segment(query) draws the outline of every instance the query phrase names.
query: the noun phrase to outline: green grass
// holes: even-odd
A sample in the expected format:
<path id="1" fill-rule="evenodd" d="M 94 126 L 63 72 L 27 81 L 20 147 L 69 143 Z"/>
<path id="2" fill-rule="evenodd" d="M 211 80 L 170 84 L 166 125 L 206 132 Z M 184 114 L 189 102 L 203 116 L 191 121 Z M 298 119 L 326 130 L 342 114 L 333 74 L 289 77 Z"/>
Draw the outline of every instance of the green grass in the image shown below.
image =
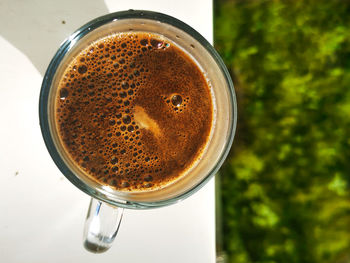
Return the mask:
<path id="1" fill-rule="evenodd" d="M 252 1 L 219 0 L 214 2 L 215 11 L 214 28 L 215 46 L 223 58 L 232 76 L 237 94 L 239 115 L 236 137 L 230 155 L 221 171 L 224 247 L 229 262 L 274 262 L 278 263 L 287 262 L 343 263 L 350 262 L 350 58 L 350 1 Z"/>

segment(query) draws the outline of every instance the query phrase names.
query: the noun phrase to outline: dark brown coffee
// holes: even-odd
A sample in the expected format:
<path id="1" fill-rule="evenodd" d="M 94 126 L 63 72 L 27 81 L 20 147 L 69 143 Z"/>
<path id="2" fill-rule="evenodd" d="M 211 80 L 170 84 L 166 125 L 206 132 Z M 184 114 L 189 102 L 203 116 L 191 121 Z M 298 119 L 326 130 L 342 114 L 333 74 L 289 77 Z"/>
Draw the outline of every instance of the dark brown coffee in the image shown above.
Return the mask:
<path id="1" fill-rule="evenodd" d="M 185 174 L 200 158 L 209 139 L 213 121 L 213 105 L 210 87 L 203 73 L 192 59 L 172 42 L 154 34 L 136 32 L 134 33 L 122 33 L 106 37 L 95 42 L 79 53 L 68 66 L 60 81 L 55 106 L 57 130 L 61 141 L 71 159 L 93 180 L 116 189 L 126 191 L 147 191 L 161 188 L 173 182 Z"/>

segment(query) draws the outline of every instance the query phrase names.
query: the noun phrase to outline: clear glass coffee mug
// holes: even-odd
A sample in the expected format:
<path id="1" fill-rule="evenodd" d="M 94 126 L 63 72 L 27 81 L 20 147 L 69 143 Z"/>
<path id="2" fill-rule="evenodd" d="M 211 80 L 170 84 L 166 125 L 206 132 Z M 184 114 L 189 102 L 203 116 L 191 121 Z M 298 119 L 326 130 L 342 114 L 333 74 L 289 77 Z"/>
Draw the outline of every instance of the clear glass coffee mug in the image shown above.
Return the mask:
<path id="1" fill-rule="evenodd" d="M 50 63 L 43 80 L 40 96 L 39 107 L 40 124 L 43 137 L 48 150 L 53 160 L 64 175 L 79 189 L 91 196 L 91 200 L 84 229 L 84 245 L 87 250 L 97 253 L 105 251 L 110 248 L 119 228 L 124 208 L 133 209 L 144 209 L 157 208 L 175 203 L 188 197 L 201 188 L 218 170 L 227 156 L 233 141 L 236 125 L 237 114 L 236 99 L 232 81 L 222 60 L 213 47 L 196 31 L 184 23 L 174 18 L 164 14 L 148 11 L 129 10 L 110 14 L 100 17 L 88 23 L 79 29 L 64 41 Z M 199 162 L 191 169 L 187 175 L 162 189 L 145 192 L 121 192 L 100 184 L 92 180 L 78 167 L 70 159 L 58 137 L 54 114 L 54 104 L 56 95 L 58 91 L 58 83 L 66 67 L 77 54 L 89 44 L 105 36 L 120 32 L 131 32 L 129 31 L 155 33 L 163 36 L 181 48 L 194 59 L 205 74 L 212 88 L 214 111 L 213 125 L 208 145 Z"/>

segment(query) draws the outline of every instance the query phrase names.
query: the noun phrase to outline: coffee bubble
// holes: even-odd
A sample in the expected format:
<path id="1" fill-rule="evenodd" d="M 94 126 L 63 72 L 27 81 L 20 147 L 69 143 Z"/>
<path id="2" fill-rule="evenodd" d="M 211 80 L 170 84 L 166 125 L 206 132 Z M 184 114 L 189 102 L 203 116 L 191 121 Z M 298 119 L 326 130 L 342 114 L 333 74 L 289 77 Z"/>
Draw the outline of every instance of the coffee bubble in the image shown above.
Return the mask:
<path id="1" fill-rule="evenodd" d="M 127 93 L 124 91 L 123 91 L 119 93 L 119 95 L 122 99 L 123 98 L 127 97 Z"/>
<path id="2" fill-rule="evenodd" d="M 140 43 L 142 46 L 146 46 L 148 43 L 148 39 L 142 39 L 141 41 L 140 39 Z"/>
<path id="3" fill-rule="evenodd" d="M 60 98 L 61 100 L 65 100 L 67 98 L 69 93 L 67 89 L 65 88 L 61 88 L 60 91 Z"/>
<path id="4" fill-rule="evenodd" d="M 78 72 L 81 74 L 83 74 L 87 72 L 87 67 L 85 65 L 81 65 L 80 67 L 79 65 Z"/>
<path id="5" fill-rule="evenodd" d="M 125 188 L 130 186 L 130 183 L 128 182 L 123 182 L 122 184 L 122 188 L 123 186 Z"/>
<path id="6" fill-rule="evenodd" d="M 144 177 L 144 181 L 149 182 L 153 180 L 153 177 L 150 175 L 148 175 Z"/>
<path id="7" fill-rule="evenodd" d="M 164 43 L 165 42 L 155 39 L 151 39 L 150 42 L 152 46 L 153 47 L 157 49 L 159 49 L 163 47 Z"/>
<path id="8" fill-rule="evenodd" d="M 173 95 L 171 99 L 172 104 L 177 107 L 179 107 L 181 105 L 182 101 L 182 97 L 179 95 Z"/>
<path id="9" fill-rule="evenodd" d="M 131 121 L 131 119 L 129 115 L 127 115 L 123 117 L 123 123 L 125 124 L 129 124 Z"/>

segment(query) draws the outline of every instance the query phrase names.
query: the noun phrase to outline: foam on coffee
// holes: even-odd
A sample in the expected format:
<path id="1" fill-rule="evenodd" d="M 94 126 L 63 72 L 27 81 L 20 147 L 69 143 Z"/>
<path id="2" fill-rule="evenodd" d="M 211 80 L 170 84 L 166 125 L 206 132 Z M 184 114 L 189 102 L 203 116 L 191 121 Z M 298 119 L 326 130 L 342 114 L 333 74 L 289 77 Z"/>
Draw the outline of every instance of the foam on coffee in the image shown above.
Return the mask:
<path id="1" fill-rule="evenodd" d="M 183 51 L 173 43 L 155 34 L 139 32 L 113 34 L 92 43 L 78 54 L 67 67 L 59 83 L 55 106 L 57 130 L 65 149 L 72 160 L 93 180 L 119 190 L 130 191 L 148 191 L 163 187 L 173 182 L 182 176 L 198 161 L 209 139 L 213 120 L 213 108 L 210 87 L 202 72 L 194 61 Z"/>

